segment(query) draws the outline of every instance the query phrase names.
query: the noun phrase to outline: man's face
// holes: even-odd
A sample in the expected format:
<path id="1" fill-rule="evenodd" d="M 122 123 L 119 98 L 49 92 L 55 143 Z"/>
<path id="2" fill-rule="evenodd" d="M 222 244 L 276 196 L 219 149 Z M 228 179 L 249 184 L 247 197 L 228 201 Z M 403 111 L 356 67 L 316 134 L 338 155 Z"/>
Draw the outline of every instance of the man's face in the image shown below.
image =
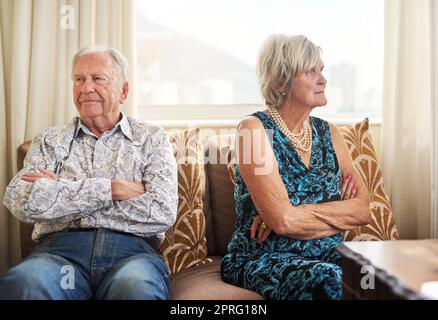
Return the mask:
<path id="1" fill-rule="evenodd" d="M 82 120 L 86 119 L 90 120 L 102 117 L 111 119 L 119 115 L 121 103 L 124 99 L 122 87 L 118 78 L 118 67 L 109 55 L 105 53 L 90 53 L 79 58 L 74 67 L 73 74 L 73 92 L 74 102 Z"/>

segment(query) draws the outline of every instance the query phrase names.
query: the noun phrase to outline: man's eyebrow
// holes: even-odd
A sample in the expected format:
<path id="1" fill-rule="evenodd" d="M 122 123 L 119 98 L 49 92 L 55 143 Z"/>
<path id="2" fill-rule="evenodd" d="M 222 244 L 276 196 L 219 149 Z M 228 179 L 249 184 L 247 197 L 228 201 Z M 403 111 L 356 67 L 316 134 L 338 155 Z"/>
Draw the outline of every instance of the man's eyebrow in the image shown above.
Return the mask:
<path id="1" fill-rule="evenodd" d="M 91 75 L 89 76 L 96 77 L 96 76 L 103 77 L 108 77 L 108 75 L 104 73 L 92 73 L 88 75 Z M 82 77 L 85 75 L 83 74 L 74 74 L 73 77 Z"/>

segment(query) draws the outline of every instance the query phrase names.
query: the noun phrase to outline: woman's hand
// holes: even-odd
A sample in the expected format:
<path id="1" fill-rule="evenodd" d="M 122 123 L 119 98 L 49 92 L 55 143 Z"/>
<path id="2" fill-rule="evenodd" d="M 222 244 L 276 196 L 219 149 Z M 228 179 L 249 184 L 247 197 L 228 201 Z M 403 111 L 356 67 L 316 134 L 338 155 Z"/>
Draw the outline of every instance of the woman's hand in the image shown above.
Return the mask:
<path id="1" fill-rule="evenodd" d="M 346 174 L 341 177 L 341 198 L 342 200 L 346 200 L 351 199 L 355 197 L 357 193 L 357 188 L 351 174 Z"/>
<path id="2" fill-rule="evenodd" d="M 254 217 L 253 222 L 251 226 L 251 238 L 252 240 L 258 231 L 257 239 L 258 238 L 257 242 L 259 243 L 259 244 L 267 240 L 268 237 L 272 230 L 263 222 L 259 215 L 258 215 Z"/>

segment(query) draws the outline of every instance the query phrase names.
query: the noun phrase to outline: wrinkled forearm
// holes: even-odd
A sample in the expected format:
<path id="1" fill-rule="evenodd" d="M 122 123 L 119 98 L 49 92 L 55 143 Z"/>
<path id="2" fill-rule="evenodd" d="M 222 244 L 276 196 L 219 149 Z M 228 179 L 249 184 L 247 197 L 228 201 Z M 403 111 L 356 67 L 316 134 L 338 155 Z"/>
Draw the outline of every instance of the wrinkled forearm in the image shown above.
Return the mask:
<path id="1" fill-rule="evenodd" d="M 291 208 L 291 213 L 285 216 L 284 228 L 282 231 L 284 235 L 304 240 L 313 239 L 324 237 L 344 231 L 350 230 L 358 226 L 364 225 L 369 223 L 370 215 L 369 203 L 359 198 L 355 198 L 349 200 L 328 202 L 319 204 L 306 204 Z"/>
<path id="2" fill-rule="evenodd" d="M 111 191 L 111 184 L 110 179 L 102 178 L 91 178 L 75 181 L 70 181 L 61 179 L 57 181 L 46 179 L 39 179 L 32 183 L 26 182 L 16 177 L 7 188 L 5 194 L 4 203 L 15 217 L 27 223 L 44 222 L 49 222 L 66 223 L 86 216 L 93 212 L 112 206 Z"/>
<path id="3" fill-rule="evenodd" d="M 308 212 L 300 208 L 294 207 L 290 213 L 284 216 L 284 220 L 281 226 L 278 227 L 278 230 L 273 230 L 278 234 L 288 237 L 300 240 L 308 240 L 322 238 L 330 236 L 342 232 L 342 229 L 337 228 L 317 218 Z"/>
<path id="4" fill-rule="evenodd" d="M 344 231 L 350 230 L 356 227 L 367 224 L 369 223 L 370 213 L 369 203 L 360 198 L 354 198 L 349 200 L 328 202 L 319 204 L 310 204 L 302 205 L 303 209 L 315 218 L 337 229 Z"/>

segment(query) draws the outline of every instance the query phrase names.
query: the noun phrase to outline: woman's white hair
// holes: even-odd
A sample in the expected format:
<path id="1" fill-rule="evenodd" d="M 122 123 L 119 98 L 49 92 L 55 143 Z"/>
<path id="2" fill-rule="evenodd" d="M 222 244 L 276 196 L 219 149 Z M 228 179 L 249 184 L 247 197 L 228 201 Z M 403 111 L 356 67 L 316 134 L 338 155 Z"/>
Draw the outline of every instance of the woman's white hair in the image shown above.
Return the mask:
<path id="1" fill-rule="evenodd" d="M 259 56 L 257 67 L 257 72 L 262 95 L 268 106 L 278 107 L 283 103 L 292 84 L 292 80 L 297 74 L 315 67 L 320 57 L 320 48 L 302 35 L 289 36 L 282 34 L 275 34 L 268 37 L 261 49 Z"/>
<path id="2" fill-rule="evenodd" d="M 118 67 L 118 78 L 120 85 L 129 80 L 128 79 L 128 69 L 129 71 L 127 60 L 123 54 L 117 50 L 113 48 L 104 46 L 98 46 L 96 47 L 84 47 L 79 50 L 74 56 L 72 60 L 72 69 L 71 67 L 72 76 L 73 78 L 73 72 L 75 65 L 79 59 L 81 57 L 88 54 L 99 53 L 105 53 L 109 55 Z"/>

